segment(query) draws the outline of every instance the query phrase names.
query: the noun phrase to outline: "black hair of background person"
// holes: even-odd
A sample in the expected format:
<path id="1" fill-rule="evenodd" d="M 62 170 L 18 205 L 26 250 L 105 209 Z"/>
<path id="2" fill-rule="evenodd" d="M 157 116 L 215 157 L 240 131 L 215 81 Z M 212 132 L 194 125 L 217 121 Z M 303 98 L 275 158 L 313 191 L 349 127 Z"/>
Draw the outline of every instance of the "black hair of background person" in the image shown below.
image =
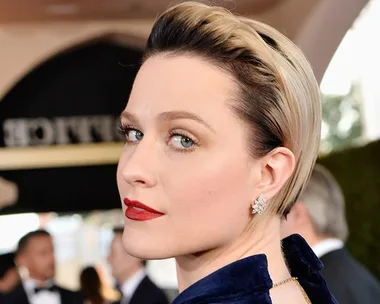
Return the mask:
<path id="1" fill-rule="evenodd" d="M 0 279 L 6 274 L 8 270 L 16 267 L 14 260 L 14 254 L 13 252 L 9 252 L 0 255 Z"/>

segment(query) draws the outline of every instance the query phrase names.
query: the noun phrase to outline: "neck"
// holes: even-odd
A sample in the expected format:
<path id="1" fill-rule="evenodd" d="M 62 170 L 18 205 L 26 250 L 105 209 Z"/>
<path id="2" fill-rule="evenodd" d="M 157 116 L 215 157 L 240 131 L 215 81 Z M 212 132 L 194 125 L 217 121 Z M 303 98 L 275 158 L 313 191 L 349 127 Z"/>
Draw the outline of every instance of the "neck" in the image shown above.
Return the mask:
<path id="1" fill-rule="evenodd" d="M 312 227 L 308 227 L 301 230 L 299 231 L 303 231 L 302 234 L 302 235 L 310 246 L 312 247 L 325 240 L 331 238 L 335 238 L 332 236 L 328 235 L 320 234 Z"/>
<path id="2" fill-rule="evenodd" d="M 51 279 L 47 279 L 37 275 L 30 274 L 29 277 L 31 279 L 36 282 L 37 286 L 41 287 L 46 285 L 48 283 L 46 282 L 50 280 Z"/>
<path id="3" fill-rule="evenodd" d="M 118 281 L 120 284 L 124 284 L 125 283 L 138 272 L 144 268 L 140 266 L 135 266 L 137 267 L 130 268 L 128 272 L 122 273 L 119 278 Z"/>
<path id="4" fill-rule="evenodd" d="M 265 254 L 268 260 L 268 271 L 274 283 L 282 281 L 290 277 L 290 274 L 288 270 L 282 253 L 280 237 L 280 220 L 276 218 L 257 223 L 253 232 L 250 230 L 243 233 L 239 238 L 228 244 L 197 254 L 176 257 L 178 285 L 180 292 L 199 280 L 221 268 L 236 261 L 255 254 Z"/>

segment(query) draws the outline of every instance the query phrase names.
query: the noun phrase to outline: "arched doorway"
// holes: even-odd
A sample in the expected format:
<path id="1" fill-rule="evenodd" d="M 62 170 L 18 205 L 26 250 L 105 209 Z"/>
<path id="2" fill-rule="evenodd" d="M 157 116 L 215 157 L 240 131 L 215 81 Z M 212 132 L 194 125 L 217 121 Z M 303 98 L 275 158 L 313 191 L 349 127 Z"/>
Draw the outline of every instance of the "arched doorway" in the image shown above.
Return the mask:
<path id="1" fill-rule="evenodd" d="M 0 103 L 0 152 L 1 156 L 0 169 L 0 176 L 17 184 L 19 191 L 18 202 L 13 206 L 0 210 L 0 213 L 35 212 L 44 212 L 48 211 L 65 212 L 81 210 L 107 209 L 119 206 L 119 199 L 116 188 L 115 174 L 117 155 L 121 148 L 122 139 L 117 133 L 118 116 L 125 105 L 136 73 L 139 67 L 142 51 L 136 46 L 129 46 L 118 42 L 110 36 L 90 40 L 63 51 L 38 65 L 17 83 L 4 97 Z"/>
<path id="2" fill-rule="evenodd" d="M 379 19 L 380 9 L 380 2 L 372 0 L 367 5 L 351 27 L 347 32 L 332 59 L 327 69 L 321 85 L 321 89 L 325 100 L 326 112 L 330 112 L 331 117 L 325 116 L 326 127 L 331 129 L 325 130 L 325 143 L 327 152 L 355 145 L 362 145 L 380 138 L 380 126 L 378 118 L 380 114 L 380 91 L 377 79 L 380 62 L 378 55 L 380 51 L 378 36 L 376 32 L 380 25 Z M 327 107 L 332 107 L 335 114 L 331 111 L 327 111 Z"/>

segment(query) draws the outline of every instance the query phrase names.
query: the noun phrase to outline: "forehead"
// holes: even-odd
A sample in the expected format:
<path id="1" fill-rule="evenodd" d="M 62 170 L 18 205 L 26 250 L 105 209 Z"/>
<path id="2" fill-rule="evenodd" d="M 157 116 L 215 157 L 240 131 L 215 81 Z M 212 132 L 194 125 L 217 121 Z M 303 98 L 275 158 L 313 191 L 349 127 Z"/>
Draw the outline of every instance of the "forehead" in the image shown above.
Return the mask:
<path id="1" fill-rule="evenodd" d="M 27 241 L 26 249 L 30 248 L 32 249 L 39 248 L 43 246 L 52 245 L 52 239 L 50 236 L 46 235 L 37 235 L 39 236 L 34 236 L 30 238 L 28 242 Z"/>
<path id="2" fill-rule="evenodd" d="M 225 106 L 227 101 L 231 98 L 235 88 L 232 76 L 228 74 L 215 65 L 209 63 L 204 59 L 198 57 L 187 55 L 176 56 L 158 55 L 150 58 L 143 64 L 135 80 L 128 105 L 127 110 L 134 112 L 148 113 L 172 110 L 185 110 L 201 112 L 207 112 L 212 108 Z"/>

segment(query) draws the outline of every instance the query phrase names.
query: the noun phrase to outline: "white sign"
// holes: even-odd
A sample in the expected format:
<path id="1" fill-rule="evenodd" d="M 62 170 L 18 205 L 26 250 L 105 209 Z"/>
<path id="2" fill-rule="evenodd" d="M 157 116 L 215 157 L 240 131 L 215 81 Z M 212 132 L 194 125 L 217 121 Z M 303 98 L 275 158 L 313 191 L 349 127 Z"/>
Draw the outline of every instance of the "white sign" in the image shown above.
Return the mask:
<path id="1" fill-rule="evenodd" d="M 103 115 L 99 116 L 79 116 L 67 117 L 45 118 L 30 118 L 8 119 L 3 122 L 4 142 L 6 147 L 46 146 L 53 145 L 65 145 L 75 143 L 110 142 L 118 142 L 123 140 L 123 137 L 117 132 L 119 119 L 110 115 Z"/>

